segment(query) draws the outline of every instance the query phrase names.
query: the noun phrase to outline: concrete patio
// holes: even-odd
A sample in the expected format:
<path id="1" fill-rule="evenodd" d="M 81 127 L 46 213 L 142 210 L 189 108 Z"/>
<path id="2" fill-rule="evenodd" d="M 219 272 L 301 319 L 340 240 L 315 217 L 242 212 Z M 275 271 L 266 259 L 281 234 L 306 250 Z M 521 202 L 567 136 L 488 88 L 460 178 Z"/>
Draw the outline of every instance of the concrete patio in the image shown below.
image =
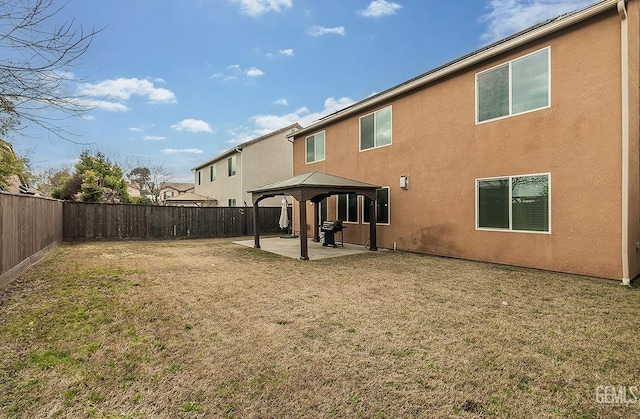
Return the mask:
<path id="1" fill-rule="evenodd" d="M 322 246 L 322 243 L 318 243 L 308 240 L 308 246 L 309 260 L 316 260 L 365 253 L 370 253 L 369 249 L 365 246 L 345 243 L 343 247 L 339 245 L 338 247 Z M 261 250 L 291 258 L 300 259 L 300 238 L 289 238 L 272 237 L 268 238 L 261 238 L 260 241 Z M 254 247 L 254 239 L 249 240 L 234 241 L 234 243 L 249 247 Z"/>

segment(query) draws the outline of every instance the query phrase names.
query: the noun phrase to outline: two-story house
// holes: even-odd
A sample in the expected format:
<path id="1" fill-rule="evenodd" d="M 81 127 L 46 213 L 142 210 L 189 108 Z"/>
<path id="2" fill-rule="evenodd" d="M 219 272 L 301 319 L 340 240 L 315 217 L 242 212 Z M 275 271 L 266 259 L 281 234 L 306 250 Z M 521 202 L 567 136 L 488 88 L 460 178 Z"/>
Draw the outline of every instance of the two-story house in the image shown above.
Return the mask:
<path id="1" fill-rule="evenodd" d="M 184 194 L 194 191 L 194 184 L 187 182 L 164 182 L 160 184 L 159 193 L 159 203 L 165 204 L 168 199 L 177 197 Z"/>
<path id="2" fill-rule="evenodd" d="M 639 164 L 640 114 L 640 1 L 604 0 L 586 8 L 540 24 L 481 49 L 350 106 L 294 133 L 294 175 L 318 171 L 379 185 L 376 202 L 377 246 L 438 255 L 619 279 L 626 283 L 640 273 L 640 175 Z M 360 196 L 335 195 L 328 198 L 328 218 L 341 218 L 348 227 L 344 233 L 345 242 L 365 243 L 369 235 L 367 200 Z"/>
<path id="3" fill-rule="evenodd" d="M 192 169 L 195 174 L 195 193 L 217 200 L 219 206 L 227 206 L 231 207 L 251 205 L 251 194 L 246 192 L 263 184 L 291 177 L 293 172 L 293 147 L 287 136 L 302 127 L 296 123 L 238 145 L 205 162 L 200 164 Z M 272 198 L 262 201 L 261 206 L 281 206 L 281 199 Z"/>

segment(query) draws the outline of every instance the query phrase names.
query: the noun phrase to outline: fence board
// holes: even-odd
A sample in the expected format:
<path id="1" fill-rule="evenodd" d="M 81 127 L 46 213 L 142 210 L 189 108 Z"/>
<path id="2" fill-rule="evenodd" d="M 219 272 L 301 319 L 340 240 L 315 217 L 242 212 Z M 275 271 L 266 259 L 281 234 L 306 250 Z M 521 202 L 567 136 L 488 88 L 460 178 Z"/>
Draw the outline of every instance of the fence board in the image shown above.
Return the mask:
<path id="1" fill-rule="evenodd" d="M 44 255 L 50 249 L 64 240 L 109 239 L 132 239 L 209 238 L 244 236 L 253 234 L 253 207 L 187 207 L 149 206 L 125 204 L 101 204 L 66 202 L 44 198 L 0 192 L 0 288 L 14 280 L 21 272 Z M 261 207 L 257 210 L 262 234 L 280 233 L 278 224 L 281 207 Z"/>
<path id="2" fill-rule="evenodd" d="M 0 288 L 11 282 L 25 269 L 40 258 L 46 250 L 62 242 L 63 238 L 63 205 L 61 201 L 24 195 L 17 195 L 0 192 L 0 237 L 2 241 L 0 245 Z"/>
<path id="3" fill-rule="evenodd" d="M 147 239 L 235 237 L 253 234 L 253 207 L 201 207 L 151 206 L 124 204 L 101 204 L 74 202 L 64 202 L 64 240 L 105 239 Z M 259 207 L 258 212 L 262 234 L 276 233 L 280 232 L 278 224 L 281 207 Z"/>

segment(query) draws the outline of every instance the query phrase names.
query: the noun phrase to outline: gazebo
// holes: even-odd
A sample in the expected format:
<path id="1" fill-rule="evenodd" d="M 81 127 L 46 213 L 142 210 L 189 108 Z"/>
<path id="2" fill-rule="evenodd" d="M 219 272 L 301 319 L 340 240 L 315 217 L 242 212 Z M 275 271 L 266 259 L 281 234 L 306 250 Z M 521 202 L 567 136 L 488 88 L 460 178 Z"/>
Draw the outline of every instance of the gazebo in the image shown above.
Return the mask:
<path id="1" fill-rule="evenodd" d="M 266 198 L 283 195 L 290 195 L 299 202 L 300 231 L 300 259 L 308 261 L 307 213 L 306 204 L 308 200 L 314 203 L 314 241 L 319 242 L 319 203 L 328 196 L 339 194 L 353 194 L 362 195 L 372 200 L 369 209 L 370 231 L 369 250 L 377 251 L 376 236 L 376 191 L 380 186 L 316 171 L 313 171 L 266 185 L 248 192 L 252 194 L 253 209 L 253 220 L 255 248 L 260 248 L 259 221 L 257 215 L 259 202 Z"/>

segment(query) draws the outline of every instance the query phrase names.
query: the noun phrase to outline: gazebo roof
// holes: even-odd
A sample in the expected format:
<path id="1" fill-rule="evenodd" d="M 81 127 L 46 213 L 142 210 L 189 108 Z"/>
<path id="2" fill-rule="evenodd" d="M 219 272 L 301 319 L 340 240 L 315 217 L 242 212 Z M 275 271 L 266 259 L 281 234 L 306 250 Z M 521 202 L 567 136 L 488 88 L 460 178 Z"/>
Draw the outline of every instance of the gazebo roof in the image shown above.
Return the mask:
<path id="1" fill-rule="evenodd" d="M 375 200 L 376 191 L 380 186 L 317 171 L 314 171 L 268 184 L 248 192 L 252 194 L 252 198 L 254 203 L 265 198 L 280 195 L 290 195 L 299 201 L 312 200 L 310 201 L 318 202 L 330 195 L 339 194 L 354 193 L 366 196 L 371 199 Z"/>
<path id="2" fill-rule="evenodd" d="M 327 197 L 336 194 L 344 194 L 353 193 L 370 198 L 369 211 L 370 220 L 369 225 L 369 250 L 377 250 L 376 227 L 376 192 L 380 186 L 317 171 L 313 171 L 266 185 L 248 192 L 252 194 L 252 198 L 254 210 L 253 217 L 255 248 L 260 248 L 260 224 L 258 215 L 258 202 L 265 198 L 281 195 L 291 195 L 298 201 L 299 211 L 301 259 L 308 260 L 307 225 L 307 201 L 318 203 Z M 319 227 L 318 222 L 320 205 L 314 205 L 313 225 L 314 241 L 319 242 Z"/>

